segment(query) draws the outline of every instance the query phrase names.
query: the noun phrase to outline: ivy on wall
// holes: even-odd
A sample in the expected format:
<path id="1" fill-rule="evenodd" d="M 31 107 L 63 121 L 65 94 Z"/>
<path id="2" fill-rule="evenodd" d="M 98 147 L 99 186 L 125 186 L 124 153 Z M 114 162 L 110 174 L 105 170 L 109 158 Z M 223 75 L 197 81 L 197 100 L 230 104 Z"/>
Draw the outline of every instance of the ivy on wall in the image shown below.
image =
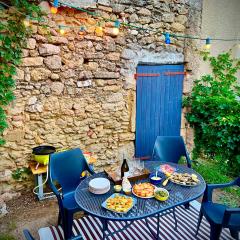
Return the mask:
<path id="1" fill-rule="evenodd" d="M 0 9 L 0 14 L 1 18 L 0 25 L 0 145 L 4 144 L 4 140 L 2 136 L 3 132 L 7 127 L 7 118 L 5 108 L 10 102 L 14 100 L 14 95 L 13 91 L 15 87 L 14 75 L 16 74 L 16 66 L 20 63 L 22 54 L 22 48 L 26 45 L 26 41 L 27 37 L 31 34 L 31 28 L 25 28 L 24 21 L 27 15 L 31 17 L 38 19 L 41 15 L 40 7 L 36 6 L 34 2 L 30 2 L 26 0 L 11 0 L 12 9 Z"/>
<path id="2" fill-rule="evenodd" d="M 230 52 L 226 52 L 214 57 L 209 55 L 209 53 L 204 53 L 204 60 L 208 61 L 212 70 L 212 74 L 202 76 L 200 80 L 196 80 L 190 96 L 184 99 L 184 106 L 189 107 L 190 109 L 186 116 L 187 120 L 194 129 L 194 141 L 195 145 L 194 154 L 197 157 L 203 154 L 209 158 L 218 161 L 223 169 L 228 172 L 238 176 L 240 169 L 240 87 L 236 75 L 240 68 L 240 61 L 232 59 Z"/>

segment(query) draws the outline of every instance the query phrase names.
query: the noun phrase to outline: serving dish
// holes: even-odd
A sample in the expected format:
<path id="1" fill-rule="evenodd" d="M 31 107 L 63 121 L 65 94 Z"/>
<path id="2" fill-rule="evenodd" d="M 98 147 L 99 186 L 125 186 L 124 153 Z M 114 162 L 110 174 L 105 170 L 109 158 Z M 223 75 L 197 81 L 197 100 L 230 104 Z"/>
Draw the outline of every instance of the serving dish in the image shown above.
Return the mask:
<path id="1" fill-rule="evenodd" d="M 104 171 L 107 175 L 110 180 L 114 182 L 114 184 L 118 185 L 122 183 L 122 180 L 120 175 L 118 171 L 114 171 L 111 169 L 104 169 Z M 130 182 L 136 182 L 136 181 L 148 178 L 150 174 L 150 172 L 147 168 L 143 169 L 140 173 L 137 173 L 137 175 L 129 176 L 128 179 Z"/>
<path id="2" fill-rule="evenodd" d="M 162 188 L 156 188 L 154 191 L 154 196 L 157 200 L 162 201 L 166 201 L 169 197 L 169 193 L 166 189 Z M 161 194 L 162 193 L 164 194 Z"/>
<path id="3" fill-rule="evenodd" d="M 160 171 L 164 173 L 165 175 L 169 175 L 173 174 L 176 170 L 176 168 L 168 164 L 162 164 L 161 166 L 160 164 L 159 171 Z"/>
<path id="4" fill-rule="evenodd" d="M 101 206 L 106 209 L 113 212 L 120 213 L 125 213 L 129 212 L 136 203 L 138 201 L 133 197 L 132 197 L 117 193 L 115 193 L 113 194 L 103 202 Z"/>
<path id="5" fill-rule="evenodd" d="M 156 172 L 152 173 L 151 173 L 149 177 L 150 181 L 151 184 L 156 185 L 160 184 L 162 180 L 162 177 L 160 171 L 159 173 L 158 171 L 156 176 Z"/>
<path id="6" fill-rule="evenodd" d="M 196 186 L 198 186 L 200 183 L 199 178 L 198 180 L 197 175 L 193 174 L 185 173 L 175 173 L 173 174 L 169 177 L 169 180 L 174 183 L 179 185 L 191 187 Z"/>
<path id="7" fill-rule="evenodd" d="M 144 199 L 152 198 L 154 197 L 154 193 L 155 187 L 153 184 L 146 182 L 142 183 L 139 183 L 134 185 L 132 189 L 132 193 L 136 196 L 140 198 L 146 198 Z"/>

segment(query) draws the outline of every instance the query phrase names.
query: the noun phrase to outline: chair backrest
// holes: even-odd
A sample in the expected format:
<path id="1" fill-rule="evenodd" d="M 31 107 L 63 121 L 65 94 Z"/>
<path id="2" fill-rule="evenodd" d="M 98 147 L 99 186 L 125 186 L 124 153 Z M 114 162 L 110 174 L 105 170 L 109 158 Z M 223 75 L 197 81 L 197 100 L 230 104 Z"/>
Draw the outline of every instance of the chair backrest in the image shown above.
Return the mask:
<path id="1" fill-rule="evenodd" d="M 26 229 L 24 229 L 23 232 L 24 235 L 26 240 L 35 240 L 32 236 L 30 232 Z"/>
<path id="2" fill-rule="evenodd" d="M 176 163 L 180 160 L 181 156 L 185 156 L 185 158 L 187 153 L 186 148 L 183 139 L 181 136 L 158 136 L 156 139 L 152 155 L 152 160 L 156 160 L 164 162 L 169 162 Z"/>
<path id="3" fill-rule="evenodd" d="M 239 177 L 235 179 L 235 183 L 233 183 L 239 187 L 240 187 L 240 177 Z"/>
<path id="4" fill-rule="evenodd" d="M 80 182 L 81 173 L 86 170 L 89 170 L 89 168 L 86 160 L 82 152 L 79 148 L 75 149 L 69 150 L 52 154 L 50 155 L 49 168 L 49 181 L 54 182 L 52 181 L 56 181 L 61 185 L 62 189 L 64 195 L 65 194 L 69 192 L 74 191 Z"/>

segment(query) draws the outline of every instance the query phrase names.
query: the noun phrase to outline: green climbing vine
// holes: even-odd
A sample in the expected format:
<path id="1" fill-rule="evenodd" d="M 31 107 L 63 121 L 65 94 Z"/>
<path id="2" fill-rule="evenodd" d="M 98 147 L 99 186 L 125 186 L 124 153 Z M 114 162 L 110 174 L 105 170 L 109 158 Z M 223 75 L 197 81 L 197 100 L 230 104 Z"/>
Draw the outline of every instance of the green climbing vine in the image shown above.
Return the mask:
<path id="1" fill-rule="evenodd" d="M 212 72 L 211 74 L 202 76 L 199 80 L 196 80 L 190 96 L 184 99 L 184 106 L 189 107 L 190 111 L 186 116 L 187 120 L 194 129 L 195 135 L 194 139 L 195 147 L 193 157 L 199 157 L 202 153 L 208 158 L 216 160 L 224 170 L 235 175 L 238 175 L 240 171 L 240 93 L 240 87 L 237 78 L 237 73 L 240 69 L 240 61 L 232 58 L 230 52 L 226 52 L 214 57 L 209 55 L 209 53 L 204 53 L 204 60 L 209 62 Z"/>
<path id="2" fill-rule="evenodd" d="M 16 74 L 16 66 L 21 62 L 22 50 L 26 43 L 26 39 L 31 33 L 31 28 L 25 27 L 24 23 L 24 19 L 26 19 L 26 15 L 38 20 L 41 15 L 41 12 L 39 7 L 32 1 L 30 2 L 26 0 L 11 0 L 10 3 L 12 7 L 9 9 L 7 9 L 5 4 L 0 4 L 1 8 L 0 9 L 0 145 L 3 145 L 5 141 L 4 140 L 2 135 L 4 130 L 7 128 L 7 118 L 5 109 L 10 102 L 14 100 L 14 95 L 13 91 L 15 87 L 14 75 Z"/>

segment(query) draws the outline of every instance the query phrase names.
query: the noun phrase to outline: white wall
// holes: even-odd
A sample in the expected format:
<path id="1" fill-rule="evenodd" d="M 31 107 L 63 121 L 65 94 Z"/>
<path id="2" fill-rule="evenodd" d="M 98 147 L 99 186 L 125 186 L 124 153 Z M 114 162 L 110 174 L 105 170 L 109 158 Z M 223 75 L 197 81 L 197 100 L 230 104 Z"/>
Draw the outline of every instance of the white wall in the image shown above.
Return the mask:
<path id="1" fill-rule="evenodd" d="M 240 38 L 240 0 L 203 0 L 202 25 L 202 37 L 225 38 Z M 233 42 L 212 41 L 211 50 L 210 49 L 211 54 L 215 56 L 218 54 L 228 50 L 235 44 L 237 43 L 237 41 Z M 209 72 L 208 64 L 202 61 L 201 62 L 199 72 L 199 76 Z M 240 41 L 238 41 L 239 45 L 233 48 L 233 56 L 240 59 Z M 240 72 L 238 75 L 239 82 L 240 80 Z M 206 44 L 203 40 L 202 45 Z"/>

